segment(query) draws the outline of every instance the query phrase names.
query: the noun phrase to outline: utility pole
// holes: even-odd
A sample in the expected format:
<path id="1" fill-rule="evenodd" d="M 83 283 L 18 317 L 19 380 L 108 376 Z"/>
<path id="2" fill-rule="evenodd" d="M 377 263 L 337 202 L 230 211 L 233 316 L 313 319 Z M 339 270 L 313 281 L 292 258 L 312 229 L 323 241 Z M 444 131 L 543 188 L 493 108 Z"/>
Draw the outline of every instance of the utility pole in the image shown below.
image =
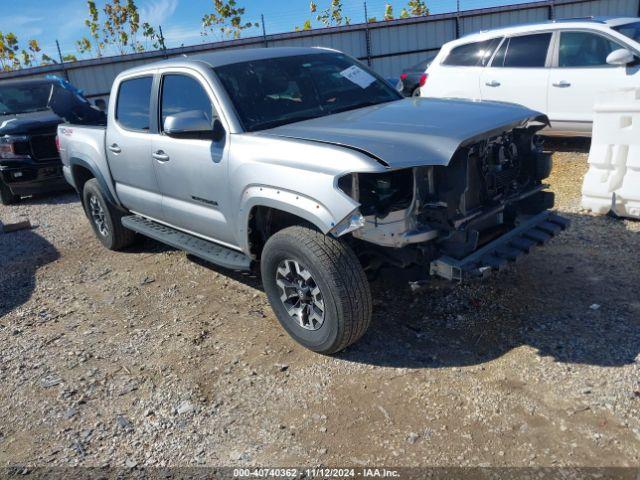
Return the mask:
<path id="1" fill-rule="evenodd" d="M 456 6 L 457 4 L 456 13 L 456 20 L 455 24 L 456 28 L 456 38 L 459 38 L 460 36 L 460 0 L 456 0 Z"/>
<path id="2" fill-rule="evenodd" d="M 266 29 L 265 25 L 264 16 L 265 15 L 261 14 L 261 20 L 262 30 L 264 45 L 265 48 L 268 48 L 268 43 L 266 33 Z"/>
<path id="3" fill-rule="evenodd" d="M 365 39 L 366 43 L 367 63 L 370 68 L 372 66 L 371 51 L 371 42 L 369 24 L 369 20 L 368 13 L 367 4 L 366 0 L 364 2 L 365 26 Z"/>
<path id="4" fill-rule="evenodd" d="M 64 60 L 62 55 L 59 43 L 57 39 L 56 40 L 56 44 L 57 50 L 59 57 L 60 63 L 64 76 L 68 82 L 69 78 L 66 68 L 64 64 Z"/>
<path id="5" fill-rule="evenodd" d="M 163 52 L 164 58 L 168 58 L 166 51 L 166 49 L 165 40 L 163 34 L 162 27 L 163 26 L 159 25 L 159 41 L 160 47 Z"/>

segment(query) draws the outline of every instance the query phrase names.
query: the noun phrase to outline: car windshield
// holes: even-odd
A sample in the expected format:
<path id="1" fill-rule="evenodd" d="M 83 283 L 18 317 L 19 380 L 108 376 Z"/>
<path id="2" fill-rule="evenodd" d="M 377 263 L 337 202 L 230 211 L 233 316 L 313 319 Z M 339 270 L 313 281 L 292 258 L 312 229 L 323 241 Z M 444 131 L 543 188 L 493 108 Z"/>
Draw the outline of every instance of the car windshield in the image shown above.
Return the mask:
<path id="1" fill-rule="evenodd" d="M 246 131 L 257 131 L 295 122 L 368 106 L 398 100 L 402 98 L 390 85 L 374 73 L 345 55 L 332 53 L 313 54 L 265 59 L 220 66 L 214 69 L 235 107 Z"/>
<path id="2" fill-rule="evenodd" d="M 52 83 L 37 83 L 33 84 L 0 86 L 0 115 L 6 115 L 17 114 L 47 110 L 52 87 Z"/>
<path id="3" fill-rule="evenodd" d="M 613 27 L 613 29 L 622 34 L 636 41 L 636 42 L 640 42 L 640 22 L 635 22 L 631 23 L 625 24 Z"/>

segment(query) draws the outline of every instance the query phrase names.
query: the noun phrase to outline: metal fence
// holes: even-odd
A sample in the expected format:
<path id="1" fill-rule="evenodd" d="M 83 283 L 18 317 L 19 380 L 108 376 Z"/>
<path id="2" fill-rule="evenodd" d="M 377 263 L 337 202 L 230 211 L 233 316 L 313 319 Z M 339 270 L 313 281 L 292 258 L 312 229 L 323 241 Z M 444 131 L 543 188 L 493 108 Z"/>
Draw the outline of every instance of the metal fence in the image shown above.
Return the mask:
<path id="1" fill-rule="evenodd" d="M 463 11 L 419 17 L 287 33 L 260 36 L 135 54 L 100 58 L 0 73 L 0 81 L 7 79 L 40 77 L 49 74 L 65 75 L 71 83 L 83 90 L 89 98 L 108 96 L 112 82 L 119 73 L 128 68 L 169 57 L 238 48 L 293 46 L 323 46 L 341 50 L 369 64 L 372 68 L 385 77 L 398 77 L 403 68 L 420 62 L 426 53 L 436 51 L 445 43 L 468 33 L 510 25 L 538 22 L 558 18 L 570 18 L 592 16 L 640 16 L 640 0 L 548 0 L 542 1 Z"/>

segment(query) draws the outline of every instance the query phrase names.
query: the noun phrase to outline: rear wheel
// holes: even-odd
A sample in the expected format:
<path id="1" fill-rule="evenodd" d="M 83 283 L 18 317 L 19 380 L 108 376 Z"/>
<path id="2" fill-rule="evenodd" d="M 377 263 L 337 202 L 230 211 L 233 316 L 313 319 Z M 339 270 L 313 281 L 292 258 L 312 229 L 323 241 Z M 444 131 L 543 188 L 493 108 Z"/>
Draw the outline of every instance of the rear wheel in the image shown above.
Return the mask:
<path id="1" fill-rule="evenodd" d="M 294 226 L 279 231 L 268 240 L 263 250 L 261 262 L 261 274 L 264 287 L 275 314 L 283 327 L 297 342 L 314 351 L 325 354 L 333 354 L 356 342 L 365 332 L 370 324 L 372 303 L 369 285 L 362 267 L 353 251 L 341 241 L 325 235 L 308 227 Z"/>
<path id="2" fill-rule="evenodd" d="M 420 87 L 417 87 L 412 93 L 412 97 L 420 97 Z"/>
<path id="3" fill-rule="evenodd" d="M 0 179 L 0 203 L 3 205 L 10 205 L 16 203 L 20 198 L 20 197 L 12 193 L 8 186 Z"/>
<path id="4" fill-rule="evenodd" d="M 120 250 L 132 244 L 135 239 L 135 233 L 127 229 L 122 225 L 121 220 L 125 213 L 121 211 L 106 199 L 102 193 L 96 179 L 90 179 L 85 183 L 83 191 L 83 204 L 95 234 L 102 244 L 107 248 L 111 250 Z"/>

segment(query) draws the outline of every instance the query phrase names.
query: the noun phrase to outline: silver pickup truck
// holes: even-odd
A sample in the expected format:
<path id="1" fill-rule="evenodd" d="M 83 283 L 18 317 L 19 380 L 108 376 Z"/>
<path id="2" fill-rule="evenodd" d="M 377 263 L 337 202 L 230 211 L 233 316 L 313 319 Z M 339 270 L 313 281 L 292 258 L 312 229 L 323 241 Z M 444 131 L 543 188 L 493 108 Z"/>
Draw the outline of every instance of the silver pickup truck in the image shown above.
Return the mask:
<path id="1" fill-rule="evenodd" d="M 138 67 L 121 73 L 113 84 L 106 128 L 65 124 L 57 128 L 64 174 L 82 197 L 84 208 L 99 241 L 114 251 L 131 245 L 137 232 L 229 269 L 247 271 L 259 266 L 265 291 L 280 323 L 295 340 L 316 352 L 335 353 L 361 338 L 371 321 L 372 300 L 366 273 L 387 265 L 424 267 L 425 273 L 459 281 L 497 271 L 568 226 L 566 220 L 549 211 L 554 199 L 542 181 L 551 172 L 550 156 L 541 152 L 534 134 L 548 123 L 543 115 L 516 105 L 416 98 L 405 99 L 375 73 L 344 53 L 318 48 L 238 50 L 170 60 Z"/>

